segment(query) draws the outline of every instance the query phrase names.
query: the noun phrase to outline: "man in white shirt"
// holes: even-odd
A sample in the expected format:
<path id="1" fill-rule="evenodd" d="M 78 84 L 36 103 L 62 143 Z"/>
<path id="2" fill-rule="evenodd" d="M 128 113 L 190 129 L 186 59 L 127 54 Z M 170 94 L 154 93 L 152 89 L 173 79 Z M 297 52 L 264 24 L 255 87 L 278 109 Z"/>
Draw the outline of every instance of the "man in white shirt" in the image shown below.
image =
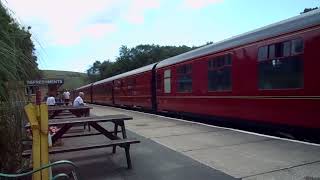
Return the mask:
<path id="1" fill-rule="evenodd" d="M 49 106 L 54 106 L 56 102 L 55 103 L 55 99 L 51 94 L 47 99 L 46 104 Z"/>
<path id="2" fill-rule="evenodd" d="M 63 94 L 65 105 L 68 105 L 70 101 L 70 94 L 67 89 Z"/>
<path id="3" fill-rule="evenodd" d="M 74 100 L 73 105 L 75 107 L 77 107 L 85 105 L 84 100 L 83 102 L 84 94 L 83 92 L 79 92 L 79 96 Z"/>

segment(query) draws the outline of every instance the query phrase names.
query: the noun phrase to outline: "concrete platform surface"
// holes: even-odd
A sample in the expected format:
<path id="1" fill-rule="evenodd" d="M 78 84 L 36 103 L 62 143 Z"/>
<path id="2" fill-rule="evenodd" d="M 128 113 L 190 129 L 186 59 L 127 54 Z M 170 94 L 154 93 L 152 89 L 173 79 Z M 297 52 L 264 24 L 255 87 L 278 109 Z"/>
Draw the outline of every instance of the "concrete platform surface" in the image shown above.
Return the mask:
<path id="1" fill-rule="evenodd" d="M 215 179 L 228 180 L 233 180 L 234 178 L 222 172 L 215 170 L 196 161 L 190 158 L 143 137 L 129 131 L 127 133 L 128 137 L 141 140 L 141 144 L 135 144 L 131 146 L 131 158 L 133 167 L 130 171 L 127 167 L 124 150 L 121 148 L 117 148 L 117 154 L 112 154 L 112 148 L 105 148 L 51 155 L 51 160 L 52 162 L 60 160 L 70 160 L 76 164 L 78 168 L 77 172 L 80 180 L 148 180 L 146 179 L 155 180 L 211 180 Z M 103 135 L 96 136 L 72 138 L 63 139 L 63 146 L 71 146 L 81 144 L 88 144 L 102 142 L 107 140 Z M 62 167 L 53 169 L 54 174 L 61 172 L 69 172 L 70 168 Z M 103 126 L 109 126 L 106 122 Z"/>
<path id="2" fill-rule="evenodd" d="M 119 114 L 120 113 L 132 116 L 134 120 L 126 122 L 126 127 L 131 131 L 193 159 L 212 168 L 213 171 L 218 170 L 236 178 L 240 178 L 249 180 L 272 179 L 305 179 L 320 178 L 320 146 L 316 145 L 285 140 L 249 133 L 195 123 L 149 114 L 139 112 L 104 106 L 92 105 L 94 108 L 91 113 L 98 115 Z"/>

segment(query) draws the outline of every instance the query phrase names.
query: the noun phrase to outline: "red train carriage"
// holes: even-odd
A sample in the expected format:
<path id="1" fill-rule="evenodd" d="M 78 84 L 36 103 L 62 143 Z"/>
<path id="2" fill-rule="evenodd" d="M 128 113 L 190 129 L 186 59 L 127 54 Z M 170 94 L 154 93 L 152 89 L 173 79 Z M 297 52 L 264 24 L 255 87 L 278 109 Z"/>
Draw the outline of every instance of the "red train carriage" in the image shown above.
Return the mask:
<path id="1" fill-rule="evenodd" d="M 277 23 L 230 39 L 185 53 L 162 61 L 156 66 L 157 82 L 157 97 L 158 111 L 188 113 L 205 116 L 221 117 L 246 120 L 250 122 L 266 123 L 276 125 L 284 125 L 307 128 L 320 128 L 320 77 L 317 73 L 320 62 L 320 56 L 317 51 L 320 46 L 320 10 L 312 12 Z"/>
<path id="2" fill-rule="evenodd" d="M 115 78 L 109 78 L 93 83 L 92 94 L 92 103 L 108 105 L 112 105 L 114 104 L 113 89 L 113 79 Z"/>
<path id="3" fill-rule="evenodd" d="M 78 88 L 75 90 L 74 90 L 72 94 L 74 94 L 75 98 L 74 96 L 75 99 L 79 94 L 79 92 L 83 92 L 84 94 L 85 95 L 83 100 L 85 101 L 83 102 L 90 103 L 92 102 L 92 86 L 93 84 L 92 83 Z"/>
<path id="4" fill-rule="evenodd" d="M 157 64 L 153 64 L 88 85 L 76 89 L 86 93 L 86 99 L 101 104 L 111 104 L 119 106 L 138 107 L 163 112 L 183 113 L 206 117 L 220 117 L 238 122 L 252 122 L 262 124 L 269 124 L 284 127 L 293 127 L 320 130 L 320 78 L 317 74 L 317 70 L 320 65 L 320 56 L 317 52 L 320 46 L 320 9 L 292 18 L 215 44 L 209 45 L 162 61 Z"/>
<path id="5" fill-rule="evenodd" d="M 151 94 L 153 85 L 152 80 L 152 71 L 156 64 L 152 64 L 147 66 L 130 71 L 126 73 L 121 74 L 114 77 L 114 104 L 117 105 L 130 107 L 147 109 L 152 110 L 152 98 Z"/>

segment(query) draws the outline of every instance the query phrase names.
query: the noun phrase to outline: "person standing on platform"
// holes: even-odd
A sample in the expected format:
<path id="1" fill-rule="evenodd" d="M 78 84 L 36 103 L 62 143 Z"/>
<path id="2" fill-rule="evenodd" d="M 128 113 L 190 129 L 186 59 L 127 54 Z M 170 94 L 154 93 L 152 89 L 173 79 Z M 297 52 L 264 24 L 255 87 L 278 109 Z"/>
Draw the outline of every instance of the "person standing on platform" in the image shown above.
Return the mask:
<path id="1" fill-rule="evenodd" d="M 66 106 L 69 105 L 70 99 L 70 92 L 66 89 L 64 93 L 63 94 L 64 101 Z"/>

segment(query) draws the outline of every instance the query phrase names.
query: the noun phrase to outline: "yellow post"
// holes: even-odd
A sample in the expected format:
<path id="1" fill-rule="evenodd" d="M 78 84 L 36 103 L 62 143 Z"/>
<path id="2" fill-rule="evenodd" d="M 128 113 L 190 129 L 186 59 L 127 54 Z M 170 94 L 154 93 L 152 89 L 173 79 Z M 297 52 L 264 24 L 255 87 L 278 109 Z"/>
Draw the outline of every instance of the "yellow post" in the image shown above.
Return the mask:
<path id="1" fill-rule="evenodd" d="M 41 160 L 41 156 L 40 135 L 40 127 L 37 118 L 37 111 L 36 106 L 30 103 L 31 104 L 26 105 L 25 107 L 25 111 L 27 115 L 30 125 L 32 129 L 33 141 L 32 150 L 33 164 L 33 168 L 34 170 L 40 168 L 41 164 L 40 158 Z M 35 180 L 41 180 L 41 173 L 39 172 L 37 172 L 32 175 L 32 179 Z"/>
<path id="2" fill-rule="evenodd" d="M 49 164 L 49 160 L 48 139 L 48 106 L 45 104 L 41 104 L 40 107 L 40 126 L 41 134 L 40 132 L 41 140 L 41 165 L 43 166 Z M 42 180 L 49 180 L 49 170 L 47 169 L 45 169 L 41 171 L 41 174 Z"/>

